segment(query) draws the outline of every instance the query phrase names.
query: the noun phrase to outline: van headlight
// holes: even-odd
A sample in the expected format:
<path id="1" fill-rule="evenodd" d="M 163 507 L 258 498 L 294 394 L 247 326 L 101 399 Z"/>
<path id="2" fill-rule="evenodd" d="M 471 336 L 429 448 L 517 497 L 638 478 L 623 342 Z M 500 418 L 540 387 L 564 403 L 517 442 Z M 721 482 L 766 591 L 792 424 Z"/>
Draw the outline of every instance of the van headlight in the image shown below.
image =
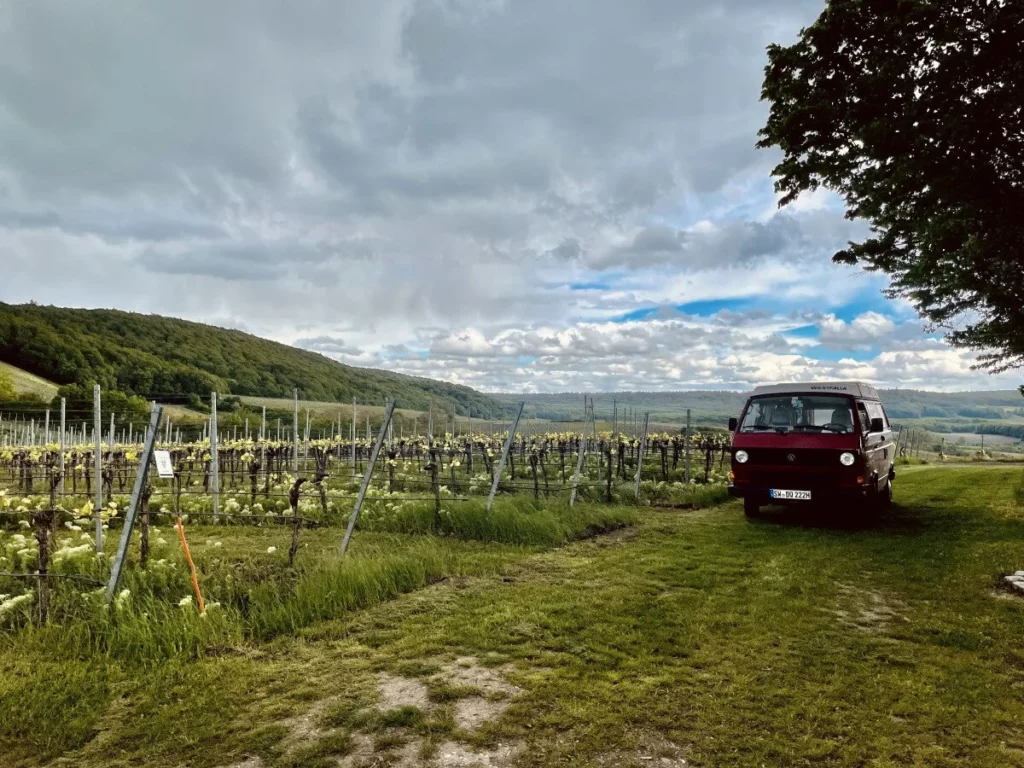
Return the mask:
<path id="1" fill-rule="evenodd" d="M 747 452 L 743 450 L 739 450 L 734 453 L 734 458 L 737 463 L 744 464 L 749 460 L 749 456 Z"/>
<path id="2" fill-rule="evenodd" d="M 848 467 L 854 465 L 856 458 L 854 454 L 849 452 L 845 452 L 840 455 L 840 460 L 841 464 Z"/>

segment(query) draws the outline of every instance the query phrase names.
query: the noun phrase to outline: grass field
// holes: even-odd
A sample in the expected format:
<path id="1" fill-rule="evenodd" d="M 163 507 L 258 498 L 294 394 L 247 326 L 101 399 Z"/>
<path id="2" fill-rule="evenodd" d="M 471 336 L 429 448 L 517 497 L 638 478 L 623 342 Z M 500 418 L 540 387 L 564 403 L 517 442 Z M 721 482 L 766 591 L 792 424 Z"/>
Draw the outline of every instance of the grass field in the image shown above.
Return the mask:
<path id="1" fill-rule="evenodd" d="M 35 394 L 47 401 L 51 400 L 57 393 L 58 385 L 6 363 L 0 361 L 0 374 L 4 374 L 11 378 L 16 391 L 20 394 Z"/>
<path id="2" fill-rule="evenodd" d="M 642 511 L 637 526 L 551 550 L 445 539 L 416 543 L 435 550 L 437 566 L 325 621 L 315 620 L 262 639 L 238 635 L 198 652 L 146 663 L 96 655 L 44 655 L 45 644 L 20 635 L 0 649 L 0 764 L 34 766 L 59 755 L 75 766 L 279 766 L 471 764 L 473 755 L 490 766 L 843 766 L 851 765 L 1018 766 L 1024 762 L 1024 602 L 998 589 L 1001 574 L 1024 568 L 1024 482 L 1021 467 L 919 468 L 901 469 L 895 505 L 878 527 L 863 528 L 806 517 L 773 515 L 748 523 L 735 502 L 691 512 Z M 376 554 L 401 555 L 406 537 L 360 533 L 368 561 Z M 250 543 L 254 558 L 267 541 Z"/>

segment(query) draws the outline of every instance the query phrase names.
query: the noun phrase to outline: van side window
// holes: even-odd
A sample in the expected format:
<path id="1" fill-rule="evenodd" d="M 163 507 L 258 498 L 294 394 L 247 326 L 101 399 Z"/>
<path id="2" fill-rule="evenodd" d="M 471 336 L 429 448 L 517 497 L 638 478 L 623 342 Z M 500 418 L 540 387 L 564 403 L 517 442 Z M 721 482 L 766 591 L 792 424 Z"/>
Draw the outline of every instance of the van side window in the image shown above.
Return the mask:
<path id="1" fill-rule="evenodd" d="M 880 403 L 874 402 L 867 402 L 867 408 L 870 419 L 879 418 L 883 420 L 883 424 L 887 429 L 889 426 L 888 419 Z"/>
<path id="2" fill-rule="evenodd" d="M 869 431 L 870 423 L 870 418 L 863 402 L 858 401 L 857 406 L 862 432 L 866 433 Z"/>

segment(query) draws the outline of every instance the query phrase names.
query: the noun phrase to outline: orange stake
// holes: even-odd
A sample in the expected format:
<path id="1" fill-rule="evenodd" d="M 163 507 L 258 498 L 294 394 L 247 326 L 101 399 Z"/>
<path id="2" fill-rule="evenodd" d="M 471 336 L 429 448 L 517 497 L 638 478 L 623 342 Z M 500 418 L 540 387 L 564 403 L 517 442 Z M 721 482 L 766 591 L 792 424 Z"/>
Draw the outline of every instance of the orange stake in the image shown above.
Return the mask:
<path id="1" fill-rule="evenodd" d="M 181 518 L 177 517 L 176 525 L 185 556 L 191 572 L 191 580 L 198 603 L 200 614 L 205 614 L 205 605 L 198 583 L 196 570 L 192 559 L 186 539 Z"/>

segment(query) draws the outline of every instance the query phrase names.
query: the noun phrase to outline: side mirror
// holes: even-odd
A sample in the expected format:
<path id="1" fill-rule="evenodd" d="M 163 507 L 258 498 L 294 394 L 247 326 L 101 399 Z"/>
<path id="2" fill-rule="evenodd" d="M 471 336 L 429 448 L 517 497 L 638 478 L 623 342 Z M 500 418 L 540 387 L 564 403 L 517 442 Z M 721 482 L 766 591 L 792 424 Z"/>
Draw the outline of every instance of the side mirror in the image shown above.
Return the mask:
<path id="1" fill-rule="evenodd" d="M 733 417 L 728 420 L 728 427 L 729 431 L 734 432 L 738 429 L 738 418 Z"/>
<path id="2" fill-rule="evenodd" d="M 880 433 L 885 431 L 885 428 L 883 419 L 879 417 L 870 419 L 870 423 L 869 432 L 874 433 Z"/>

